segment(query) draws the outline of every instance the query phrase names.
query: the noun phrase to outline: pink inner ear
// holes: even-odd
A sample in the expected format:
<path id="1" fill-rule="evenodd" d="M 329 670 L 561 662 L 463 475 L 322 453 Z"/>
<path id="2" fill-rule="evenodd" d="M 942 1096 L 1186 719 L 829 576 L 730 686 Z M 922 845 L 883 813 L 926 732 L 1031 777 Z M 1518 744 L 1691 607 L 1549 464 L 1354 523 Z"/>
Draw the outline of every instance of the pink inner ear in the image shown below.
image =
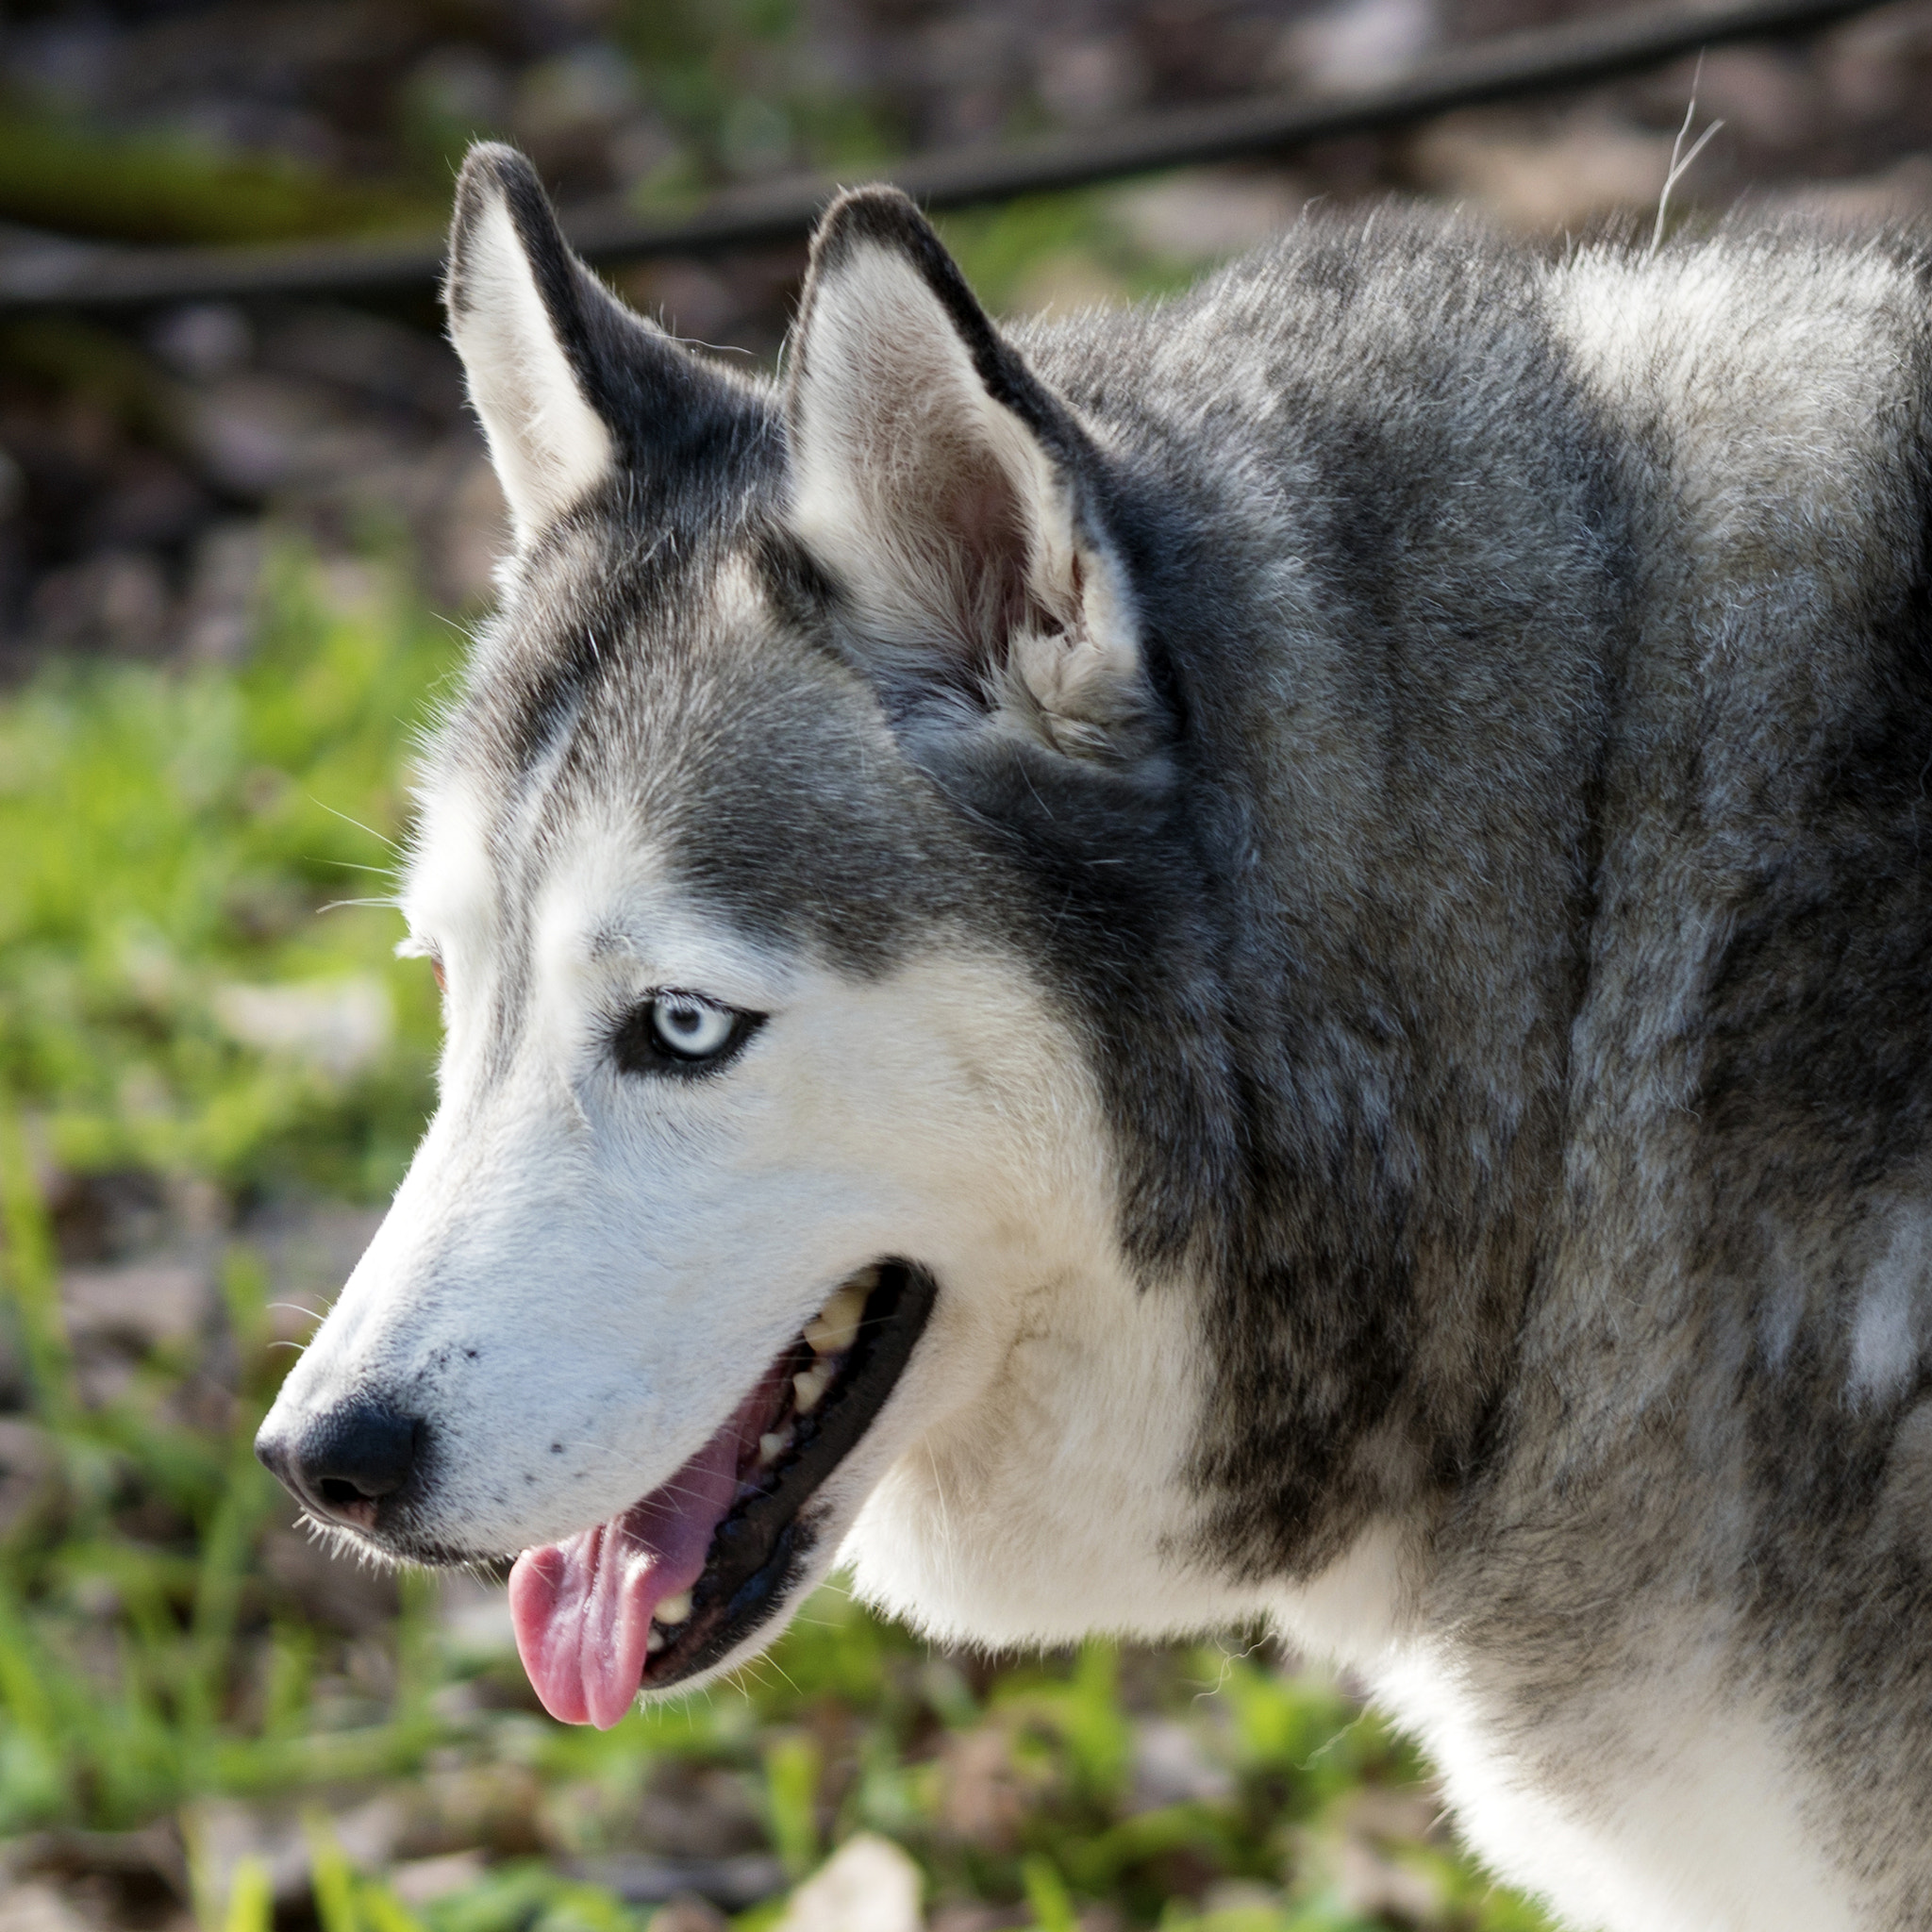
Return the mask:
<path id="1" fill-rule="evenodd" d="M 946 487 L 935 491 L 930 503 L 931 544 L 962 606 L 958 614 L 960 639 L 969 650 L 994 662 L 1003 661 L 1009 638 L 1027 620 L 1031 530 L 1012 481 L 991 451 L 956 447 L 929 453 L 958 465 Z"/>

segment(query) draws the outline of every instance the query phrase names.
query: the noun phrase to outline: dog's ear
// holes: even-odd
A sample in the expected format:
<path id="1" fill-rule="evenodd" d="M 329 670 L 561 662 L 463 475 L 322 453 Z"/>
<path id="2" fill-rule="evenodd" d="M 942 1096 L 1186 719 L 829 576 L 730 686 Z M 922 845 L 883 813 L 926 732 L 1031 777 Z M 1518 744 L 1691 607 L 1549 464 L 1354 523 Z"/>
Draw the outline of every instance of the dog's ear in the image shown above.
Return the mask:
<path id="1" fill-rule="evenodd" d="M 660 469 L 701 442 L 721 418 L 741 418 L 745 400 L 741 388 L 699 361 L 671 337 L 624 306 L 570 250 L 533 167 L 521 154 L 498 143 L 473 145 L 458 178 L 444 292 L 451 334 L 523 544 L 624 466 Z"/>
<path id="2" fill-rule="evenodd" d="M 841 591 L 857 652 L 900 715 L 999 714 L 1069 755 L 1123 762 L 1154 750 L 1163 732 L 1161 709 L 1145 675 L 1133 597 L 1118 551 L 1102 523 L 1101 458 L 1069 407 L 1047 389 L 989 321 L 929 225 L 897 191 L 872 188 L 844 195 L 828 209 L 816 237 L 791 354 L 789 425 L 796 532 Z"/>

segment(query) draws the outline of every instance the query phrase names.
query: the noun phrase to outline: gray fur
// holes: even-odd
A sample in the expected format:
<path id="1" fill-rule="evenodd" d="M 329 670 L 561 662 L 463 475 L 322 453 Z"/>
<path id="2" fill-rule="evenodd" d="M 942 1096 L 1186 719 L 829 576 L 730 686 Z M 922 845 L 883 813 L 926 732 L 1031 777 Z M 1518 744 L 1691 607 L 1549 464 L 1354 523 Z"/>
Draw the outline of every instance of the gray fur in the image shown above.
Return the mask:
<path id="1" fill-rule="evenodd" d="M 816 318 L 855 247 L 898 250 L 927 281 L 993 399 L 1032 437 L 1078 536 L 1132 586 L 1132 689 L 1072 754 L 1007 687 L 1034 564 L 1013 547 L 950 634 L 891 635 L 794 524 L 791 468 L 801 403 L 591 310 L 566 345 L 622 452 L 614 473 L 527 546 L 437 756 L 442 772 L 486 772 L 505 876 L 541 869 L 547 826 L 622 797 L 695 891 L 740 927 L 872 976 L 921 947 L 990 944 L 1024 960 L 1082 1041 L 1116 1139 L 1122 1243 L 1153 1295 L 1192 1294 L 1211 1394 L 1189 1476 L 1200 1501 L 1193 1562 L 1242 1585 L 1312 1578 L 1379 1524 L 1416 1556 L 1412 1629 L 1452 1659 L 1487 1737 L 1565 1815 L 1589 1819 L 1657 1768 L 1627 1713 L 1679 1669 L 1767 1712 L 1856 1924 L 1897 1929 L 1932 1923 L 1932 1241 L 1914 1232 L 1932 1203 L 1932 655 L 1926 608 L 1932 335 L 1918 246 L 1738 223 L 1710 240 L 1541 258 L 1436 216 L 1314 217 L 1176 302 L 995 332 L 908 206 L 874 190 L 828 215 L 794 355 L 809 370 Z M 718 622 L 710 586 L 739 570 L 757 587 L 757 634 Z M 1671 306 L 1688 275 L 1722 291 Z"/>

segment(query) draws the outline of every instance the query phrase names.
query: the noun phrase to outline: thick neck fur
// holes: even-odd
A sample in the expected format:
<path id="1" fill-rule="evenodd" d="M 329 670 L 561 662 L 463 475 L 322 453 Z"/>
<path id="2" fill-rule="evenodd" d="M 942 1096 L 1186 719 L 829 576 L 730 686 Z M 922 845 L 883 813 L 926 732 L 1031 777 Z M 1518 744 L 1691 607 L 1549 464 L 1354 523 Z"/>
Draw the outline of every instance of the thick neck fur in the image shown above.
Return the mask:
<path id="1" fill-rule="evenodd" d="M 1207 1281 L 1202 1331 L 1222 1365 L 1192 1476 L 1208 1501 L 1198 1555 L 1248 1581 L 1316 1572 L 1376 1517 L 1430 1509 L 1479 1463 L 1508 1368 L 1559 1174 L 1569 1033 L 1583 988 L 1594 858 L 1591 805 L 1607 724 L 1606 660 L 1622 652 L 1627 593 L 1604 434 L 1515 264 L 1497 263 L 1497 300 L 1457 328 L 1404 328 L 1405 263 L 1370 287 L 1338 235 L 1331 256 L 1256 267 L 1197 305 L 1022 338 L 1026 352 L 1094 426 L 1115 486 L 1106 509 L 1134 575 L 1155 679 L 1180 719 L 1170 784 L 1144 788 L 1005 744 L 941 748 L 942 788 L 970 797 L 1024 858 L 1056 983 L 1073 986 L 1124 1159 L 1126 1247 L 1150 1277 L 1178 1269 Z M 1424 361 L 1360 421 L 1330 398 L 1357 391 L 1361 359 Z M 1159 372 L 1131 398 L 1107 374 L 1129 365 Z M 1538 393 L 1535 433 L 1524 429 L 1524 385 Z"/>
<path id="2" fill-rule="evenodd" d="M 1405 1536 L 1409 1622 L 1371 1668 L 1440 1753 L 1491 1857 L 1590 1922 L 1655 1927 L 1922 1924 L 1932 1908 L 1932 1789 L 1924 1733 L 1932 1649 L 1898 1641 L 1932 1599 L 1926 1143 L 1932 1135 L 1932 885 L 1921 827 L 1932 745 L 1922 279 L 1909 258 L 1749 232 L 1651 263 L 1608 248 L 1546 267 L 1399 235 L 1369 251 L 1328 230 L 1170 310 L 1039 334 L 1024 344 L 1118 466 L 1113 512 L 1183 725 L 1174 795 L 1111 841 L 1134 883 L 1082 874 L 1080 809 L 1041 786 L 1030 849 L 1055 852 L 1041 934 L 1082 1007 L 1126 1160 L 1128 1247 L 1146 1267 L 1198 1267 L 1214 1398 L 1192 1473 L 1207 1507 L 1198 1553 L 1224 1574 L 1301 1580 Z M 1153 372 L 1130 399 L 1114 372 Z"/>

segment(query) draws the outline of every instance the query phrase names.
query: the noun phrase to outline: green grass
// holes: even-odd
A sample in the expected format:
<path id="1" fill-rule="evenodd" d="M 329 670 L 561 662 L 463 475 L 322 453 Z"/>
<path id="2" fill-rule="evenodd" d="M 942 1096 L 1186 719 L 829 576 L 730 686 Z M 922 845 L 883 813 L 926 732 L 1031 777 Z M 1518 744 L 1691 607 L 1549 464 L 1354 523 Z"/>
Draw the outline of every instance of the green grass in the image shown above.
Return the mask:
<path id="1" fill-rule="evenodd" d="M 936 226 L 979 298 L 995 316 L 1027 310 L 1035 295 L 1067 283 L 1100 301 L 1135 300 L 1177 292 L 1200 277 L 1203 264 L 1176 262 L 1150 253 L 1126 231 L 1114 212 L 1113 198 L 1103 190 L 1079 190 L 1024 196 L 984 208 L 960 211 L 936 218 Z"/>
<path id="2" fill-rule="evenodd" d="M 437 197 L 398 187 L 341 181 L 288 155 L 262 152 L 233 154 L 182 133 L 153 131 L 128 134 L 42 108 L 0 100 L 0 216 L 69 236 L 143 243 L 257 243 L 325 235 L 402 229 L 434 232 L 441 210 Z"/>
<path id="3" fill-rule="evenodd" d="M 275 574 L 255 653 L 242 671 L 93 667 L 53 672 L 0 708 L 0 1178 L 8 1310 L 49 1469 L 0 1545 L 0 1835 L 57 1824 L 117 1831 L 173 1815 L 181 1822 L 205 1932 L 265 1932 L 276 1913 L 261 1858 L 217 1869 L 204 1808 L 216 1799 L 307 1807 L 313 1921 L 325 1932 L 629 1932 L 648 1920 L 561 1862 L 637 1846 L 646 1793 L 724 1790 L 793 1879 L 859 1829 L 885 1834 L 917 1857 L 933 1901 L 994 1901 L 1060 1932 L 1104 1904 L 1116 1925 L 1191 1932 L 1354 1932 L 1406 1923 L 1478 1932 L 1530 1932 L 1542 1922 L 1434 1840 L 1375 1822 L 1374 1804 L 1412 1800 L 1425 1774 L 1413 1753 L 1321 1676 L 1289 1672 L 1245 1647 L 1121 1652 L 1108 1645 L 999 1667 L 930 1650 L 827 1591 L 741 1684 L 632 1715 L 608 1734 L 558 1726 L 536 1712 L 513 1656 L 445 1619 L 434 1578 L 405 1578 L 397 1616 L 375 1634 L 340 1629 L 264 1557 L 288 1509 L 249 1448 L 289 1355 L 273 1351 L 263 1262 L 239 1240 L 223 1261 L 225 1334 L 213 1350 L 159 1349 L 111 1399 L 88 1398 L 64 1325 L 47 1194 L 63 1177 L 128 1171 L 247 1201 L 306 1191 L 377 1199 L 394 1183 L 430 1100 L 436 1017 L 427 967 L 391 957 L 400 923 L 379 901 L 405 821 L 408 739 L 454 672 L 459 642 L 396 586 L 343 608 L 292 554 Z M 386 1050 L 349 1074 L 236 1038 L 224 988 L 327 988 L 376 987 L 394 1018 Z M 353 1864 L 329 1820 L 382 1791 L 444 1806 L 436 1843 L 477 1843 L 490 1857 L 483 1876 L 412 1912 L 381 1871 Z M 1162 1725 L 1204 1768 L 1192 1795 L 1147 1793 L 1136 1767 Z M 1394 1879 L 1377 1910 L 1361 1906 L 1362 1861 Z"/>
<path id="4" fill-rule="evenodd" d="M 269 598 L 260 648 L 244 671 L 180 674 L 131 666 L 50 674 L 0 714 L 0 1082 L 29 1111 L 48 1157 L 67 1171 L 206 1174 L 237 1191 L 297 1178 L 363 1198 L 380 1198 L 399 1178 L 427 1104 L 438 1017 L 427 967 L 391 959 L 396 919 L 379 901 L 389 890 L 391 845 L 407 819 L 401 775 L 406 730 L 455 661 L 458 637 L 393 598 L 351 614 L 330 608 L 291 557 Z M 234 988 L 341 989 L 359 983 L 393 1027 L 393 1046 L 373 1064 L 332 1073 L 310 1054 L 262 1055 L 234 1036 Z"/>

